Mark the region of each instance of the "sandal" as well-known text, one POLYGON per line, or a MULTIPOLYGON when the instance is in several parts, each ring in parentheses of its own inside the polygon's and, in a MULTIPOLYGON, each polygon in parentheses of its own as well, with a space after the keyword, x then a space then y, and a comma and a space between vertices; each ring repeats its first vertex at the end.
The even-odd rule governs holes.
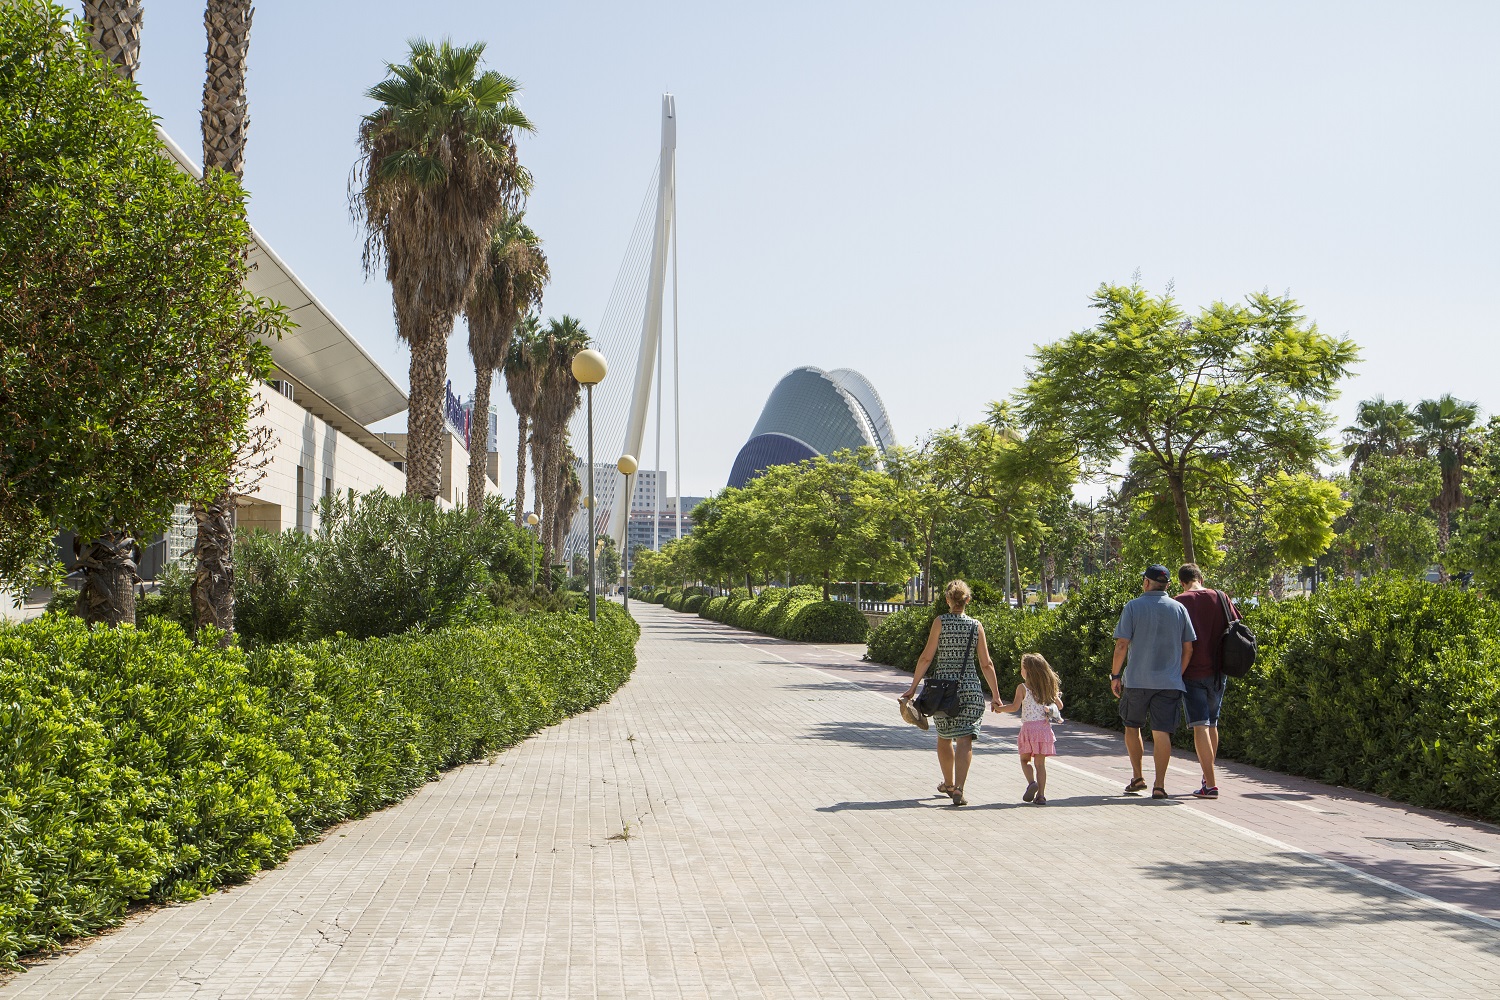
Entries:
POLYGON ((1032 780, 1028 785, 1023 794, 1023 802, 1032 802, 1038 795, 1038 783, 1032 780))
POLYGON ((949 794, 953 790, 954 786, 947 782, 943 782, 938 785, 936 790, 940 794, 945 795, 949 794))
POLYGON ((1124 794, 1129 795, 1136 795, 1147 788, 1147 785, 1143 778, 1137 777, 1131 780, 1124 790, 1124 794))
POLYGON ((953 805, 958 806, 967 805, 967 801, 963 794, 962 788, 958 786, 950 786, 949 795, 953 805))
POLYGON ((1151 798, 1154 799, 1166 799, 1170 797, 1163 787, 1157 786, 1153 788, 1151 798))
POLYGON ((1048 803, 1045 795, 1038 793, 1033 800, 1033 804, 1037 806, 1044 806, 1048 803))

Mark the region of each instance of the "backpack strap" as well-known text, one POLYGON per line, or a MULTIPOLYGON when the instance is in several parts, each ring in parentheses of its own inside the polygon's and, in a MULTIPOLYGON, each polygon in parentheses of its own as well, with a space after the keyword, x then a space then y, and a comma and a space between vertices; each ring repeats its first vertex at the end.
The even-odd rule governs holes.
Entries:
POLYGON ((1226 594, 1222 591, 1216 589, 1215 592, 1218 597, 1226 619, 1226 626, 1234 621, 1239 620, 1240 616, 1229 601, 1226 594))

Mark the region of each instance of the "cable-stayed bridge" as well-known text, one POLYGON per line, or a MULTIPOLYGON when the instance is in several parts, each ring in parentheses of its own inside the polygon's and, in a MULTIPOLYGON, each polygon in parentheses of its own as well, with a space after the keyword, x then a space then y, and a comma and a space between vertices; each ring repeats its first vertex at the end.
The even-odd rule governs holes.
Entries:
MULTIPOLYGON (((662 97, 661 149, 604 313, 591 332, 594 347, 605 355, 611 368, 606 379, 593 388, 595 506, 591 517, 586 506, 576 513, 564 544, 563 559, 585 550, 591 538, 608 533, 623 553, 631 504, 624 494, 624 478, 614 467, 619 456, 634 455, 642 472, 633 478, 635 497, 659 514, 670 484, 676 505, 674 523, 681 533, 680 434, 678 393, 677 250, 675 182, 676 176, 676 121, 674 97, 668 93, 662 97), (672 407, 665 413, 667 346, 663 336, 669 272, 672 280, 670 304, 672 407), (668 429, 673 473, 667 478, 663 449, 664 431, 668 429)), ((575 416, 569 430, 575 451, 583 452, 588 433, 588 406, 583 406, 575 416)), ((577 472, 586 486, 588 470, 581 460, 577 472)))

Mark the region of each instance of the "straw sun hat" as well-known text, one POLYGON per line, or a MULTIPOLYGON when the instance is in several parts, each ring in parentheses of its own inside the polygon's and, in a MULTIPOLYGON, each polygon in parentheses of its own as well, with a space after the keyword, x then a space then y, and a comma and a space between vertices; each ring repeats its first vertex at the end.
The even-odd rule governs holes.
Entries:
POLYGON ((928 718, 917 710, 910 699, 902 699, 899 703, 901 716, 903 720, 926 731, 929 727, 928 718))

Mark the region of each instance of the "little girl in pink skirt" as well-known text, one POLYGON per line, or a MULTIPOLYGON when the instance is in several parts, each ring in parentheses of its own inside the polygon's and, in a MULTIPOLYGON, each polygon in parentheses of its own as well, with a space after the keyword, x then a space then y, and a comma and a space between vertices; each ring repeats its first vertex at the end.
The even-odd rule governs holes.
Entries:
POLYGON ((1046 773, 1045 758, 1056 754, 1052 722, 1061 720, 1062 702, 1059 677, 1044 657, 1035 653, 1025 653, 1021 660, 1022 684, 1018 685, 1013 700, 996 710, 1002 712, 1020 711, 1022 724, 1018 738, 1018 747, 1021 767, 1028 781, 1022 800, 1040 806, 1045 804, 1046 773))

